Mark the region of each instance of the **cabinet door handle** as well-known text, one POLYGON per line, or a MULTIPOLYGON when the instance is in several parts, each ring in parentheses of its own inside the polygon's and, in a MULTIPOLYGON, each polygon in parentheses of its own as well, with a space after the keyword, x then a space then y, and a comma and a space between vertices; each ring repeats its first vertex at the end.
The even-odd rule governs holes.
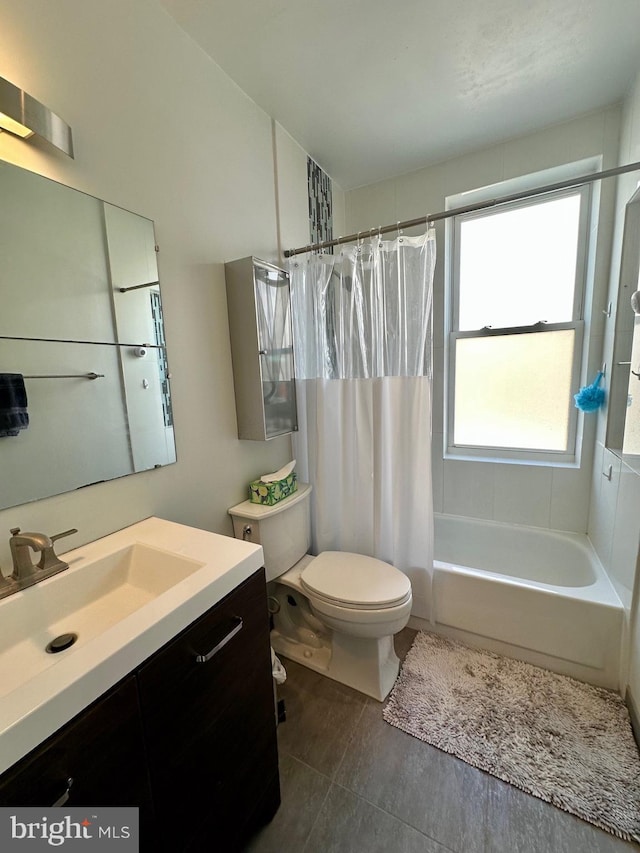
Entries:
POLYGON ((70 790, 74 782, 73 777, 69 777, 66 781, 67 786, 66 789, 63 793, 52 805, 52 807, 58 807, 62 806, 69 800, 70 794, 70 790))
POLYGON ((233 619, 237 623, 233 629, 215 646, 205 655, 196 655, 195 659, 197 663, 204 663, 208 661, 227 644, 231 641, 231 640, 243 627, 243 621, 241 617, 234 616, 233 619))

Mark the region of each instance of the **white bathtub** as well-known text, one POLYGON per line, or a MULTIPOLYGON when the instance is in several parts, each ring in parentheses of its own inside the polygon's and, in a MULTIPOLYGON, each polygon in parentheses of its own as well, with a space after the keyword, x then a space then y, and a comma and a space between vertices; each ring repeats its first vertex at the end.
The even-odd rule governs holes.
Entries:
POLYGON ((422 626, 468 643, 509 655, 600 686, 618 689, 620 684, 620 655, 623 625, 623 607, 586 536, 578 534, 437 514, 435 518, 435 556, 432 583, 432 624, 422 626))

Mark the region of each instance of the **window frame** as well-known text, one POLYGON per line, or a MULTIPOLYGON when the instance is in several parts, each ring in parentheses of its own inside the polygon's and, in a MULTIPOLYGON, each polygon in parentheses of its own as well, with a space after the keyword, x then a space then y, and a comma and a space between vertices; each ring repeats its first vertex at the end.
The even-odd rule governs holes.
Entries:
POLYGON ((524 198, 453 216, 448 223, 447 246, 447 306, 445 312, 445 430, 445 458, 548 464, 569 465, 578 464, 581 436, 579 413, 570 394, 568 400, 569 418, 566 450, 558 450, 454 444, 455 413, 455 375, 456 343, 458 339, 549 332, 562 329, 573 329, 575 333, 571 380, 571 388, 577 391, 583 370, 585 315, 585 305, 587 293, 593 195, 591 183, 582 183, 572 187, 529 196, 524 198), (459 330, 461 225, 466 221, 492 216, 510 210, 527 207, 578 194, 580 202, 573 309, 571 321, 548 323, 542 319, 530 325, 500 328, 491 326, 475 330, 459 330))

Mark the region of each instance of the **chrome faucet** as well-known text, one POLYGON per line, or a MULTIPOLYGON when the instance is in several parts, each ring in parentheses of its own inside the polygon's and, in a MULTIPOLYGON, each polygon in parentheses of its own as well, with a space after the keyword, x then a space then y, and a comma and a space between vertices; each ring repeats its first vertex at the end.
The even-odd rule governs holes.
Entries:
POLYGON ((54 550, 54 542, 63 537, 76 533, 77 529, 70 529, 50 537, 45 534, 32 532, 21 532, 20 528, 11 528, 10 547, 13 565, 13 573, 7 578, 0 578, 0 599, 14 592, 28 587, 67 568, 68 564, 58 558, 54 550), (42 554, 37 564, 33 563, 30 550, 42 554))

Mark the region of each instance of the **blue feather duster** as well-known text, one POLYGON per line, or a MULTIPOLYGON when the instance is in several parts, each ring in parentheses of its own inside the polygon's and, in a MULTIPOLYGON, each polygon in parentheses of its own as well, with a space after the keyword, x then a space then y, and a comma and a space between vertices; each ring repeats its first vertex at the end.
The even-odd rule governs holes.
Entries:
POLYGON ((574 395, 575 406, 582 411, 587 412, 594 412, 603 404, 605 397, 605 390, 598 387, 604 373, 600 371, 592 384, 581 388, 579 392, 574 395))

